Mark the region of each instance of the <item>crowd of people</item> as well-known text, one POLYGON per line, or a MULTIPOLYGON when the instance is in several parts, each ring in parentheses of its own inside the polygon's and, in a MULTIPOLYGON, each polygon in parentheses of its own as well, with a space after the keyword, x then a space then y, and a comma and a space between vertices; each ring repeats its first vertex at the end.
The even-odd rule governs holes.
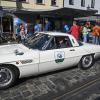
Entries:
MULTIPOLYGON (((92 42, 94 44, 100 44, 100 28, 99 24, 95 22, 96 23, 91 24, 90 22, 80 23, 76 24, 78 23, 75 21, 73 21, 72 25, 70 27, 66 24, 63 25, 63 29, 62 31, 69 34, 73 35, 77 40, 80 40, 86 43, 88 42, 92 42)), ((16 31, 16 37, 23 42, 24 42, 27 37, 27 36, 31 36, 32 34, 36 32, 43 31, 51 31, 50 29, 51 25, 50 27, 51 24, 50 21, 46 20, 45 19, 45 24, 43 29, 42 24, 37 21, 33 28, 33 30, 31 30, 25 31, 25 27, 24 24, 21 24, 17 26, 16 31), (34 29, 34 32, 33 31, 34 29)), ((56 30, 54 29, 54 31, 58 31, 56 30)))
MULTIPOLYGON (((63 28, 61 31, 60 29, 58 30, 72 35, 78 40, 80 40, 86 43, 90 42, 94 44, 100 45, 100 28, 99 23, 95 22, 91 24, 91 22, 78 23, 75 21, 74 20, 72 24, 69 28, 69 25, 65 24, 67 23, 63 24, 63 28)), ((52 29, 51 27, 51 23, 50 21, 46 19, 44 24, 44 28, 43 25, 38 21, 31 27, 33 28, 27 29, 27 28, 24 23, 17 24, 15 29, 16 29, 15 35, 13 35, 13 36, 16 41, 24 43, 27 38, 28 37, 32 35, 37 32, 42 31, 59 31, 55 29, 57 29, 56 27, 54 30, 50 30, 52 29)))
POLYGON ((94 44, 100 45, 100 28, 99 23, 94 23, 92 24, 89 22, 82 23, 81 25, 77 25, 77 22, 75 21, 73 21, 73 25, 71 26, 69 30, 65 31, 72 34, 70 35, 73 35, 77 40, 81 40, 86 43, 88 42, 92 42, 94 44))
POLYGON ((31 27, 33 28, 29 28, 27 31, 25 24, 21 23, 16 25, 16 26, 15 30, 16 28, 15 37, 14 36, 15 39, 16 40, 19 42, 20 42, 24 43, 27 38, 28 37, 33 35, 34 33, 39 32, 43 30, 46 31, 50 31, 50 22, 47 20, 45 20, 45 24, 44 28, 43 28, 41 23, 38 21, 34 24, 35 25, 31 27))

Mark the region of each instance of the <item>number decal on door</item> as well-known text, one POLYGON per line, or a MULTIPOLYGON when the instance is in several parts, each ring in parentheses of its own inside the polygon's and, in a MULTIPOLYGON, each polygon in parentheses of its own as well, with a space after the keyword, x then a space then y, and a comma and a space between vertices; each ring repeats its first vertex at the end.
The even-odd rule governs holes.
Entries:
POLYGON ((63 62, 65 58, 65 52, 63 51, 56 51, 54 54, 55 58, 55 62, 58 63, 63 62))

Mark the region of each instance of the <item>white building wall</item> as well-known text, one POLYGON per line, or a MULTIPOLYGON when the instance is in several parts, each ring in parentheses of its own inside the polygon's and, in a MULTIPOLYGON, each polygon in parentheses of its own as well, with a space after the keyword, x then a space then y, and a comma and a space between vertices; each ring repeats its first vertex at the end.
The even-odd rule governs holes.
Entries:
POLYGON ((98 11, 98 14, 100 14, 100 0, 95 0, 96 4, 95 2, 95 9, 99 10, 98 11))
MULTIPOLYGON (((85 7, 81 7, 81 0, 74 0, 74 5, 69 5, 69 0, 65 0, 64 3, 64 7, 69 8, 79 9, 83 10, 87 10, 88 4, 91 8, 91 0, 85 0, 85 7)), ((99 1, 100 1, 100 0, 97 0, 99 1)))

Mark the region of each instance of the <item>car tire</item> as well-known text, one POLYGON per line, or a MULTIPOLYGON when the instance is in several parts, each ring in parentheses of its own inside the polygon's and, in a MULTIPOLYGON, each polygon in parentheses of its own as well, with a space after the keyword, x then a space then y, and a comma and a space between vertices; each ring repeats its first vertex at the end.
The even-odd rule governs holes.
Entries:
POLYGON ((78 67, 79 67, 84 70, 87 69, 88 69, 93 66, 95 62, 94 57, 93 55, 86 55, 82 57, 78 65, 78 67))
POLYGON ((1 66, 0 67, 0 89, 7 89, 8 88, 14 84, 16 80, 18 75, 16 75, 16 73, 13 67, 12 69, 12 66, 4 65, 3 65, 1 66))

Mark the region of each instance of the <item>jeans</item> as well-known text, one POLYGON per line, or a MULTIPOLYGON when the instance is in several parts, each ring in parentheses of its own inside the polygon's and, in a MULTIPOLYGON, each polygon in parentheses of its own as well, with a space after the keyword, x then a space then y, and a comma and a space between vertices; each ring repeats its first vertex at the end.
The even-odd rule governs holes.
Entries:
POLYGON ((87 42, 87 34, 83 34, 83 42, 87 42))
POLYGON ((100 46, 100 34, 98 37, 99 44, 100 46))
POLYGON ((99 36, 93 36, 93 44, 99 44, 99 36))

